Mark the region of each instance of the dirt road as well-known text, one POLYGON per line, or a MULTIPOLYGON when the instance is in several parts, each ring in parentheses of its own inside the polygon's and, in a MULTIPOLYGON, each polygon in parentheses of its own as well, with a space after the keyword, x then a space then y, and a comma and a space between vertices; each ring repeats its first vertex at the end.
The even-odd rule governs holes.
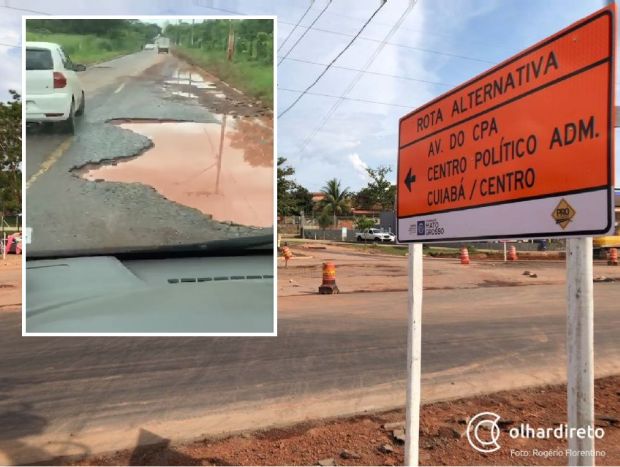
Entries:
MULTIPOLYGON (((337 296, 297 295, 280 297, 277 338, 80 338, 19 338, 20 322, 17 314, 1 316, 0 371, 3 375, 0 408, 5 423, 0 429, 0 463, 28 463, 60 455, 93 453, 128 448, 151 439, 143 431, 177 442, 220 433, 295 423, 299 421, 397 408, 404 403, 406 320, 406 292, 345 293, 337 296)), ((454 274, 451 289, 429 290, 425 293, 422 352, 422 400, 429 402, 506 389, 565 380, 565 289, 564 284, 459 288, 463 275, 454 274)), ((595 283, 595 344, 597 377, 620 373, 620 316, 617 312, 618 283, 595 283)), ((351 255, 350 260, 372 272, 375 262, 386 259, 351 255)), ((425 259, 426 272, 444 267, 446 260, 425 259)), ((466 276, 476 283, 475 267, 466 276)), ((312 282, 317 286, 321 276, 316 274, 312 282)), ((295 274, 294 267, 285 274, 295 274)))
POLYGON ((9 254, 4 261, 0 256, 0 312, 5 311, 20 311, 22 298, 22 255, 17 255, 9 254))
MULTIPOLYGON (((337 283, 342 293, 390 291, 407 291, 407 264, 404 257, 390 254, 380 254, 381 248, 372 248, 372 246, 356 245, 342 246, 337 243, 310 242, 294 242, 290 246, 294 256, 287 269, 283 268, 284 262, 282 257, 278 258, 279 273, 278 296, 315 295, 321 282, 322 266, 323 261, 333 261, 336 265, 337 283)), ((473 259, 469 265, 461 265, 457 258, 427 258, 424 264, 424 290, 447 290, 486 287, 505 287, 535 285, 560 285, 566 282, 565 260, 533 260, 510 262, 482 260, 473 259), (523 275, 527 271, 532 274, 523 275)), ((594 277, 601 278, 614 279, 620 284, 620 267, 608 266, 604 260, 596 260, 594 264, 594 277)))

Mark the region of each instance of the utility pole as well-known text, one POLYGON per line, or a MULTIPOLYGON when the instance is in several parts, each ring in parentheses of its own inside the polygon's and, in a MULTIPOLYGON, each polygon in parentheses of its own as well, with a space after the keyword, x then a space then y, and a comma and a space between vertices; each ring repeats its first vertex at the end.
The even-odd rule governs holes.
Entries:
POLYGON ((219 189, 221 169, 222 164, 223 148, 225 133, 226 128, 227 114, 224 114, 221 129, 220 141, 219 148, 217 168, 216 185, 215 193, 219 195, 219 189))
POLYGON ((194 41, 194 27, 195 19, 192 19, 192 23, 190 31, 190 47, 192 47, 193 49, 194 41))
POLYGON ((235 42, 232 20, 229 20, 229 31, 228 38, 227 53, 227 57, 228 61, 232 61, 234 53, 234 40, 235 42))

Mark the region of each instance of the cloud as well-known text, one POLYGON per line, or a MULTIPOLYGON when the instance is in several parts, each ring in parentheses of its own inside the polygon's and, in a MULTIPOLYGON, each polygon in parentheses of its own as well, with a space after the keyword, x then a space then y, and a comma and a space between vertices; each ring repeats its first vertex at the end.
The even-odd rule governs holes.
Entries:
POLYGON ((368 166, 360 157, 358 153, 352 153, 347 156, 354 170, 359 176, 362 180, 367 181, 368 179, 368 174, 366 170, 368 166))

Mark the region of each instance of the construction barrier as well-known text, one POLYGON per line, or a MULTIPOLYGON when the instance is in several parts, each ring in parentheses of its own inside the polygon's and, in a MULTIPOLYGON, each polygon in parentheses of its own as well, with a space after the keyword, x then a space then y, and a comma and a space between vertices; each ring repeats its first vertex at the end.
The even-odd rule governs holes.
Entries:
POLYGON ((285 267, 287 267, 288 263, 288 262, 293 256, 292 252, 289 247, 285 244, 282 248, 282 256, 284 257, 285 263, 285 267))
POLYGON ((616 248, 610 248, 609 252, 608 265, 612 265, 617 266, 618 264, 618 253, 616 248))
POLYGON ((336 294, 340 292, 336 284, 336 268, 335 263, 331 262, 324 262, 323 265, 323 270, 322 283, 319 289, 319 294, 336 294))
POLYGON ((22 248, 22 238, 21 233, 16 233, 8 236, 7 239, 5 249, 6 253, 21 254, 22 248))
POLYGON ((470 260, 469 257, 468 250, 466 247, 462 247, 460 251, 460 263, 466 265, 470 264, 470 260))
POLYGON ((510 246, 509 249, 508 253, 507 258, 509 261, 515 261, 518 259, 517 254, 516 247, 514 246, 510 246))

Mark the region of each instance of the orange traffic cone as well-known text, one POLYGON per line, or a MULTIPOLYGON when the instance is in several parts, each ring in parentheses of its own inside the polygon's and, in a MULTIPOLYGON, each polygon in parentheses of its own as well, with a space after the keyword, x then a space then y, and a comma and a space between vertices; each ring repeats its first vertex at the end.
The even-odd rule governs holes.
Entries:
POLYGON ((507 258, 509 261, 515 261, 519 258, 517 256, 516 247, 514 246, 510 246, 508 253, 507 258))
POLYGON ((336 268, 335 263, 330 261, 323 263, 323 274, 322 283, 319 289, 319 294, 338 294, 339 290, 336 284, 336 268))
POLYGON ((616 248, 610 248, 609 252, 608 265, 612 265, 617 266, 618 264, 618 253, 616 248))
POLYGON ((287 268, 288 264, 288 262, 293 256, 292 252, 288 246, 289 245, 285 242, 283 247, 282 250, 282 255, 284 258, 285 264, 285 268, 287 268))
POLYGON ((469 257, 468 250, 466 247, 462 247, 460 251, 460 263, 466 265, 470 264, 470 260, 469 257))

